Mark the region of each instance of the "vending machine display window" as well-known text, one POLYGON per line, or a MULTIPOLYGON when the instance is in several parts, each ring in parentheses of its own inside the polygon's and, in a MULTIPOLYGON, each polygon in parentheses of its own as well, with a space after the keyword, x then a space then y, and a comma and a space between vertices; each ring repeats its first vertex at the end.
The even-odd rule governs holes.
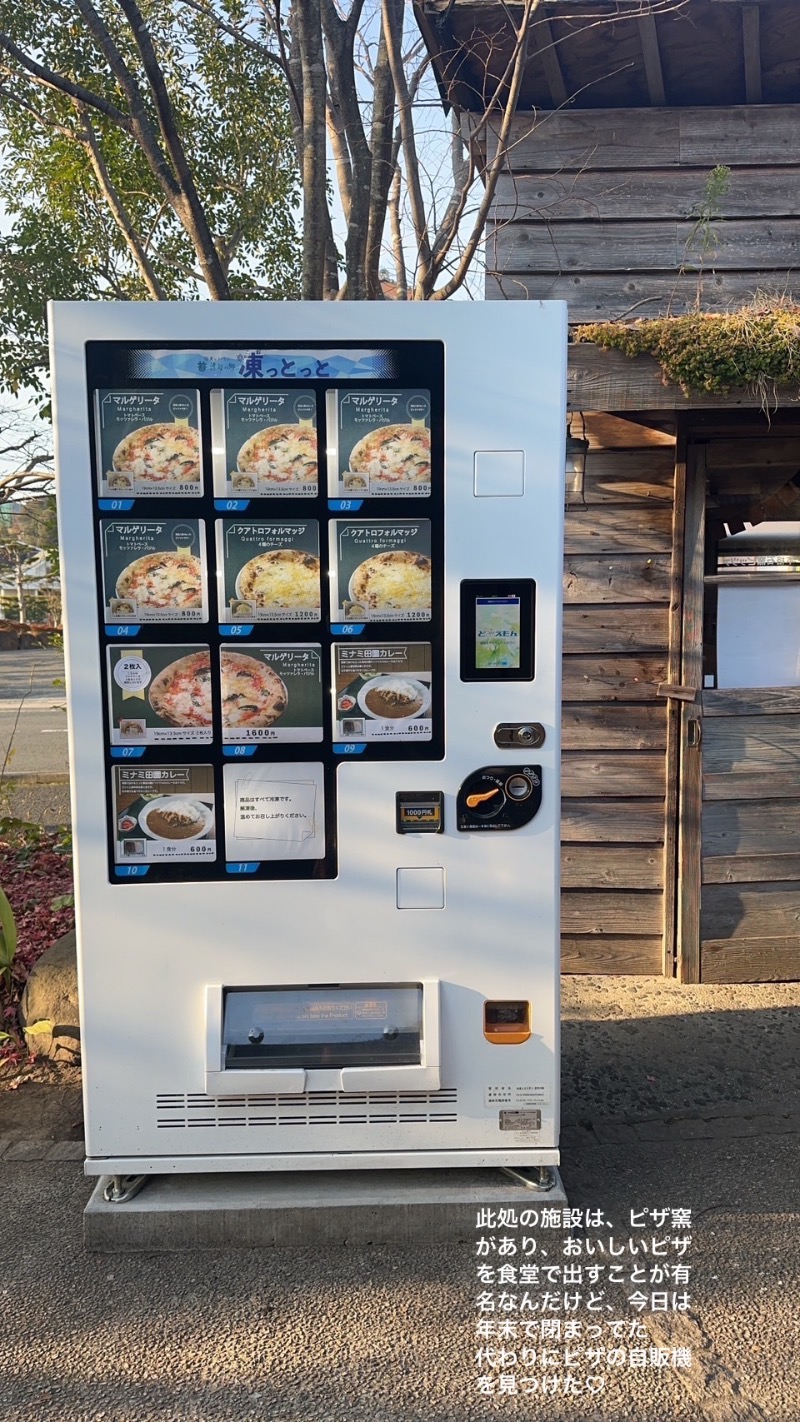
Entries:
POLYGON ((339 768, 349 756, 370 762, 444 757, 444 346, 440 340, 414 340, 368 349, 354 345, 252 349, 214 344, 143 347, 123 340, 85 343, 99 630, 103 666, 109 874, 112 883, 215 880, 234 875, 260 879, 336 878, 339 768), (146 811, 146 788, 188 783, 202 765, 211 798, 191 834, 146 811), (122 805, 119 764, 133 761, 142 804, 122 805))

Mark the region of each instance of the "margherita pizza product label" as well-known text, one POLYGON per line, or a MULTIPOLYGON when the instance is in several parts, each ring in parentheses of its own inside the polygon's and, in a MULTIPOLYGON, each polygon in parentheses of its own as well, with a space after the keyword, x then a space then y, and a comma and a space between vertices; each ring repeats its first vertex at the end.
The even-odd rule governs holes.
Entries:
POLYGON ((329 427, 335 420, 337 435, 336 445, 331 444, 330 490, 332 494, 350 497, 429 496, 431 491, 430 391, 420 389, 380 390, 331 391, 328 398, 329 427))
POLYGON ((106 623, 147 623, 208 622, 208 605, 204 525, 200 520, 146 520, 124 519, 101 522, 105 613, 106 623))
POLYGON ((99 487, 100 495, 110 497, 201 496, 203 492, 202 456, 198 391, 194 390, 118 390, 100 389, 95 392, 95 402, 99 487))
POLYGON ((107 648, 111 745, 206 744, 212 741, 211 663, 209 646, 152 645, 135 647, 114 645, 107 648))
POLYGON ((278 390, 272 387, 267 391, 254 390, 238 391, 218 389, 211 392, 215 492, 221 497, 314 496, 318 490, 318 464, 315 392, 301 388, 278 390))
POLYGON ((125 766, 112 767, 113 785, 115 863, 119 865, 159 862, 191 862, 216 859, 214 772, 212 765, 125 766))
POLYGON ((336 609, 333 620, 429 622, 431 618, 431 525, 429 520, 379 522, 360 522, 336 520, 331 523, 331 560, 336 572, 336 609))
POLYGON ((228 623, 279 622, 319 622, 321 618, 319 531, 317 521, 251 522, 220 520, 217 524, 218 575, 220 580, 220 620, 228 623))
POLYGON ((333 645, 334 741, 430 740, 432 735, 431 686, 432 649, 430 643, 363 643, 359 641, 333 645))
POLYGON ((247 645, 245 651, 239 646, 221 646, 220 653, 223 743, 267 743, 318 742, 323 739, 323 708, 321 662, 321 648, 316 644, 247 645))

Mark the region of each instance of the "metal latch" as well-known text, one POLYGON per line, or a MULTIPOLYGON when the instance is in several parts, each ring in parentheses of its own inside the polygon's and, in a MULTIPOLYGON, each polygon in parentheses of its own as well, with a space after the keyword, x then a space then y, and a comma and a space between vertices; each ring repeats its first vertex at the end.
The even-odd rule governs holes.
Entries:
POLYGON ((702 738, 702 724, 700 720, 692 718, 688 720, 686 724, 687 734, 687 746, 691 748, 696 748, 700 746, 702 738))

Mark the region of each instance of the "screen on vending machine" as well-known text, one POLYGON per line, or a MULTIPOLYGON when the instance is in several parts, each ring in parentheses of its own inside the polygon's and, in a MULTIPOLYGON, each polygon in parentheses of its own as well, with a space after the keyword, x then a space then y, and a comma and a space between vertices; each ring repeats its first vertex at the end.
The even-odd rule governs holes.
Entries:
POLYGON ((431 760, 444 756, 444 351, 441 341, 395 342, 384 346, 164 343, 152 348, 119 341, 87 343, 88 419, 92 449, 98 622, 103 672, 109 874, 112 882, 333 877, 337 874, 337 767, 345 760, 431 760))
POLYGON ((478 669, 501 668, 518 669, 520 665, 520 598, 513 596, 476 598, 476 627, 475 664, 478 669))

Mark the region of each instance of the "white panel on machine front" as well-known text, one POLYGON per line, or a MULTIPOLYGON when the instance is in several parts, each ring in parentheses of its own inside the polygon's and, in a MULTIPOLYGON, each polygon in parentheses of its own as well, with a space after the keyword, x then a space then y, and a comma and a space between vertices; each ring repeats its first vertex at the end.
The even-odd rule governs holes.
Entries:
MULTIPOLYGON (((101 1173, 138 1162, 144 1170, 299 1167, 333 1155, 363 1164, 558 1161, 558 903, 560 654, 566 319, 561 303, 464 304, 55 304, 51 318, 77 886, 88 1171, 101 1173), (210 990, 321 988, 310 1011, 349 984, 364 990, 362 1016, 379 1014, 380 986, 424 984, 428 995, 419 1055, 360 1067, 345 1055, 280 1056, 248 1068, 246 1042, 228 1074, 206 1025, 210 990), (460 828, 459 789, 482 768, 536 782, 536 812, 514 829, 460 828), (485 634, 526 638, 516 587, 534 581, 531 677, 482 674, 462 680, 471 644, 485 634), (259 621, 260 577, 313 570, 317 558, 331 573, 296 623, 259 621), (375 574, 433 566, 433 603, 374 617, 375 574), (398 792, 443 795, 443 833, 398 833, 398 792), (517 1043, 485 1029, 485 1002, 530 1003, 529 1035, 517 1043), (339 381, 314 360, 330 352, 356 360, 377 350, 397 359, 370 385, 369 363, 339 381), (262 669, 247 693, 267 708, 249 744, 232 710, 254 658, 262 669), (541 724, 546 737, 539 749, 499 748, 493 736, 498 723, 541 724), (296 489, 261 487, 274 475, 276 426, 294 449, 296 489), (358 646, 374 646, 387 660, 384 678, 345 678, 358 646), (443 404, 423 359, 416 379, 407 354, 425 345, 443 355, 443 404), (228 449, 228 407, 241 455, 253 408, 261 411, 251 468, 228 449), (246 361, 256 351, 292 355, 292 373, 273 379, 246 361), (179 620, 168 623, 156 584, 166 551, 166 577, 183 601, 179 620), (388 457, 388 419, 366 402, 371 392, 401 396, 388 457), (478 619, 464 637, 464 580, 477 584, 478 619), (202 560, 210 611, 183 585, 202 560), (259 819, 265 800, 285 806, 283 829, 259 819), (211 676, 211 711, 198 710, 200 664, 211 676), (308 442, 315 427, 328 441, 315 476, 308 442), (160 468, 140 431, 168 439, 160 468), (399 447, 406 498, 385 470, 399 447), (349 457, 335 469, 333 411, 349 457), (267 389, 285 393, 280 418, 267 415, 267 389), (429 729, 392 741, 413 720, 429 729), (433 452, 427 477, 419 460, 425 443, 433 452), (200 449, 201 474, 191 467, 191 447, 200 449), (418 697, 404 721, 402 699, 418 697)), ((490 779, 471 796, 479 815, 493 793, 509 800, 490 779)), ((211 1018, 224 1032, 222 996, 211 1018)))

